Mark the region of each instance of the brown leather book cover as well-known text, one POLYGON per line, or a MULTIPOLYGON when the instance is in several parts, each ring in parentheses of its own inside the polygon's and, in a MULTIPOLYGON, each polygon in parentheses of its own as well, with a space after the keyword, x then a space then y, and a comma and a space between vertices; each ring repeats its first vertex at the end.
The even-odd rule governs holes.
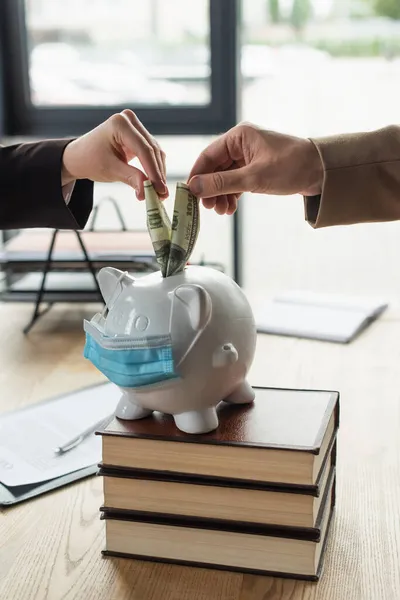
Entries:
POLYGON ((339 393, 334 391, 267 388, 263 387, 253 386, 256 395, 254 403, 250 405, 231 405, 221 402, 217 407, 219 426, 215 431, 200 435, 190 435, 178 430, 171 416, 156 412, 144 419, 133 421, 127 421, 115 418, 102 430, 95 433, 106 436, 116 436, 191 443, 250 447, 308 452, 316 455, 320 453, 322 441, 333 412, 335 413, 335 431, 339 425, 339 393))

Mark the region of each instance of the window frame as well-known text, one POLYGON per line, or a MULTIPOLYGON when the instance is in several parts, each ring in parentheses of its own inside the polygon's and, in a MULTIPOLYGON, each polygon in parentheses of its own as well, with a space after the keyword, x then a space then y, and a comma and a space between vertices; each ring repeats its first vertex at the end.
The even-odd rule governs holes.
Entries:
POLYGON ((138 105, 134 104, 119 106, 35 107, 30 100, 27 42, 27 36, 25 24, 25 0, 1 0, 0 5, 0 42, 3 52, 4 126, 4 134, 8 136, 48 136, 79 135, 99 124, 115 112, 119 112, 124 108, 131 108, 154 135, 211 135, 225 131, 237 123, 239 110, 239 81, 240 73, 238 56, 239 42, 240 0, 209 0, 211 72, 210 78, 211 98, 210 104, 202 106, 181 106, 167 107, 155 105, 138 105))
MULTIPOLYGON (((235 125, 240 117, 241 78, 240 61, 241 0, 210 0, 211 95, 211 104, 203 107, 181 107, 167 108, 155 106, 91 107, 35 108, 30 101, 27 46, 23 0, 0 0, 0 137, 51 138, 64 136, 73 137, 83 134, 123 108, 132 108, 150 131, 155 135, 211 135, 223 133, 235 125)), ((243 277, 242 267, 241 208, 233 216, 233 268, 235 281, 241 286, 243 277)))

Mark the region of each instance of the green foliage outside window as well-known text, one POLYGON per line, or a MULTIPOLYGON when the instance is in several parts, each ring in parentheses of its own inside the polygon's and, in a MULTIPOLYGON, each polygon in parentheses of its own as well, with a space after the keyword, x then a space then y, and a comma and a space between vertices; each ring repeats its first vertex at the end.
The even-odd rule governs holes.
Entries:
POLYGON ((374 8, 377 15, 382 16, 388 17, 395 20, 400 20, 400 0, 373 0, 374 8))

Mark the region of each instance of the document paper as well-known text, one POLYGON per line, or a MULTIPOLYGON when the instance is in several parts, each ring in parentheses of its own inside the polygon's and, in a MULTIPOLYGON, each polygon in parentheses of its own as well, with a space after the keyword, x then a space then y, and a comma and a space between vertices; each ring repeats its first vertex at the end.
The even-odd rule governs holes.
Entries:
POLYGON ((88 388, 17 411, 0 416, 0 482, 9 487, 32 484, 49 480, 101 462, 101 436, 97 436, 93 433, 78 445, 64 454, 59 455, 55 454, 55 448, 66 443, 97 422, 113 413, 121 395, 120 391, 113 383, 88 388))

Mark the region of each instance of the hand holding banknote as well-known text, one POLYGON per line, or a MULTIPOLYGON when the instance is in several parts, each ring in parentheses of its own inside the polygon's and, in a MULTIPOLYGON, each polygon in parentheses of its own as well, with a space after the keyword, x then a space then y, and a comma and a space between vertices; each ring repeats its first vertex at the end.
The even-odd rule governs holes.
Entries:
POLYGON ((200 155, 193 166, 189 178, 189 186, 192 193, 202 198, 205 208, 214 208, 218 214, 234 214, 238 201, 242 193, 249 192, 278 195, 289 195, 298 193, 307 196, 317 195, 321 193, 323 177, 323 166, 317 150, 310 140, 265 130, 251 123, 243 123, 234 127, 211 143, 200 155))
POLYGON ((98 182, 122 182, 134 188, 138 199, 144 201, 144 191, 143 184, 146 179, 151 180, 160 197, 165 199, 168 195, 168 190, 166 186, 165 154, 155 139, 144 126, 132 110, 127 109, 113 115, 103 123, 91 131, 71 142, 66 147, 63 155, 62 176, 62 186, 66 185, 77 179, 88 179, 98 182), (139 159, 144 171, 128 163, 135 158, 139 159))

